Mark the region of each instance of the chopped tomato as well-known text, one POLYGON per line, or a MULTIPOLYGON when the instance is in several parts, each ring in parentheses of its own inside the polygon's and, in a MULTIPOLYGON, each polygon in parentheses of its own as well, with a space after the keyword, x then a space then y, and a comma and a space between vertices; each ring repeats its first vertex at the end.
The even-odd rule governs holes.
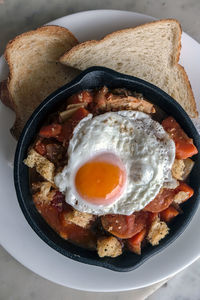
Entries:
POLYGON ((156 213, 158 213, 166 209, 173 201, 174 197, 177 192, 175 190, 169 189, 162 189, 159 194, 155 197, 155 199, 150 202, 143 210, 146 211, 156 213))
POLYGON ((185 201, 192 197, 194 193, 194 190, 188 185, 184 182, 179 182, 179 186, 175 189, 176 193, 180 192, 181 191, 188 193, 188 197, 185 201))
POLYGON ((53 200, 49 203, 50 202, 41 202, 37 201, 37 198, 33 198, 36 206, 38 210, 49 225, 65 239, 68 239, 75 243, 76 243, 84 247, 93 248, 94 250, 96 243, 96 237, 94 233, 88 229, 80 227, 74 224, 65 221, 65 223, 62 222, 65 213, 73 209, 65 202, 64 197, 58 190, 54 196, 53 200))
POLYGON ((91 103, 93 100, 93 98, 92 93, 86 90, 85 91, 81 91, 81 92, 71 96, 71 97, 68 98, 67 102, 68 106, 70 104, 87 103, 91 103))
POLYGON ((87 248, 92 248, 94 249, 96 245, 96 237, 94 233, 89 229, 85 228, 83 228, 77 225, 70 222, 67 222, 64 216, 64 212, 62 212, 59 217, 60 217, 61 226, 59 232, 62 238, 63 237, 65 239, 71 240, 72 242, 87 248))
POLYGON ((61 142, 66 145, 67 145, 68 142, 72 136, 73 132, 73 127, 71 122, 69 119, 64 123, 62 124, 62 128, 61 133, 55 138, 60 142, 61 142))
POLYGON ((49 205, 46 203, 39 202, 35 196, 35 198, 33 197, 34 202, 36 207, 38 211, 49 225, 56 231, 59 233, 60 226, 59 213, 59 212, 56 207, 49 205))
POLYGON ((127 245, 130 251, 131 251, 139 255, 141 254, 141 244, 144 239, 146 235, 146 228, 143 228, 140 232, 135 235, 127 240, 127 245))
POLYGON ((101 220, 103 228, 107 231, 120 238, 124 239, 132 237, 134 233, 134 228, 135 216, 133 215, 128 216, 124 215, 120 215, 108 214, 110 215, 105 215, 101 217, 101 220))
POLYGON ((62 128, 63 127, 59 124, 53 123, 55 124, 52 124, 45 126, 42 127, 39 132, 39 136, 43 137, 44 138, 51 138, 55 137, 61 133, 62 128))
POLYGON ((36 143, 34 147, 34 148, 40 155, 44 156, 45 155, 47 151, 46 150, 46 146, 42 141, 40 138, 36 143))
POLYGON ((162 125, 164 128, 168 133, 173 140, 174 140, 176 148, 176 158, 179 159, 185 159, 194 155, 198 153, 198 151, 194 144, 193 145, 193 140, 187 136, 187 135, 173 117, 169 117, 164 120, 163 119, 162 125))
POLYGON ((90 113, 84 108, 78 108, 67 121, 62 125, 62 129, 59 135, 56 137, 58 141, 62 142, 66 145, 72 136, 73 132, 73 131, 76 126, 80 121, 82 119, 88 115, 90 113))
POLYGON ((87 109, 80 107, 82 108, 77 109, 70 118, 71 119, 73 124, 75 124, 75 127, 78 123, 78 122, 89 114, 88 110, 85 110, 87 109))
POLYGON ((170 221, 180 213, 171 205, 169 207, 160 213, 160 216, 161 220, 166 221, 164 222, 168 222, 170 221))

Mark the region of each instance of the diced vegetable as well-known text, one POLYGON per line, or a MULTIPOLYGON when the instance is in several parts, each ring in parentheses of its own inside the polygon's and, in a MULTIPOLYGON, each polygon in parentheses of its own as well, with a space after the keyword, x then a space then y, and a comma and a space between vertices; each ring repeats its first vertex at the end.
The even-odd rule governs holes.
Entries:
POLYGON ((140 232, 135 235, 127 240, 127 245, 130 251, 131 251, 139 255, 141 254, 141 244, 144 239, 146 235, 146 230, 147 232, 146 228, 143 228, 140 232))
POLYGON ((120 238, 124 239, 132 237, 134 233, 134 228, 135 216, 133 215, 127 216, 123 215, 119 215, 109 214, 101 217, 101 220, 103 228, 107 231, 120 238))
POLYGON ((40 138, 36 143, 34 147, 34 148, 40 155, 44 156, 46 153, 46 146, 42 141, 40 138))
POLYGON ((173 117, 169 117, 164 120, 163 119, 162 125, 174 141, 176 146, 176 158, 181 159, 185 159, 194 155, 198 153, 198 151, 194 144, 193 145, 193 140, 187 136, 187 135, 173 117))
POLYGON ((71 119, 73 124, 75 124, 75 127, 78 123, 78 122, 89 114, 88 110, 85 110, 87 109, 80 107, 82 108, 77 109, 71 117, 70 119, 71 119))
POLYGON ((62 142, 66 145, 72 136, 73 132, 74 129, 81 119, 82 119, 87 116, 89 112, 84 108, 80 107, 82 108, 77 109, 70 117, 65 123, 63 123, 61 133, 56 137, 58 141, 62 142))
POLYGON ((180 183, 178 187, 175 189, 176 193, 180 192, 181 191, 182 191, 188 194, 188 197, 185 201, 192 197, 194 193, 194 191, 189 185, 184 182, 178 182, 180 183))
POLYGON ((44 126, 40 129, 39 136, 43 137, 44 138, 51 138, 55 137, 61 133, 62 127, 60 124, 58 124, 54 123, 56 124, 52 124, 45 126, 44 126))
POLYGON ((90 103, 94 100, 93 99, 92 93, 86 90, 84 91, 83 91, 77 94, 73 95, 69 98, 68 97, 67 104, 85 103, 90 103))
POLYGON ((76 104, 71 104, 67 105, 67 110, 70 110, 76 108, 77 109, 81 107, 86 107, 87 105, 87 103, 74 103, 76 104))
POLYGON ((73 114, 79 107, 78 108, 74 108, 70 109, 60 112, 59 117, 60 122, 62 123, 69 119, 73 114))
POLYGON ((168 207, 173 201, 174 197, 176 193, 175 190, 171 189, 162 189, 159 194, 155 197, 155 199, 150 202, 150 203, 142 210, 151 212, 155 213, 158 213, 162 211, 168 207))
POLYGON ((178 210, 176 210, 171 204, 169 207, 160 213, 160 216, 161 220, 166 221, 164 222, 168 222, 170 221, 179 214, 178 210))
POLYGON ((63 211, 60 215, 59 217, 60 221, 60 233, 63 238, 68 239, 79 245, 81 245, 88 248, 95 248, 96 244, 96 237, 95 235, 90 229, 81 227, 77 225, 67 221, 65 217, 65 212, 63 211))
POLYGON ((72 136, 73 132, 73 127, 71 123, 71 121, 67 120, 64 124, 63 122, 61 133, 55 138, 60 142, 62 142, 64 146, 67 146, 69 141, 72 136))

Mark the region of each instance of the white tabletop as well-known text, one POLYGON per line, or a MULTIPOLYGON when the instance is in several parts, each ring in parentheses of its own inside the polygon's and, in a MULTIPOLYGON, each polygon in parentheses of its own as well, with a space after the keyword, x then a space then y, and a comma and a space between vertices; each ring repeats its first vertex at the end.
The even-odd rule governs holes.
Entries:
MULTIPOLYGON (((200 42, 200 17, 200 4, 199 0, 142 0, 138 1, 128 0, 119 1, 113 0, 103 0, 99 1, 95 0, 75 0, 71 1, 61 0, 39 0, 29 1, 28 6, 26 0, 0 0, 0 55, 2 54, 5 46, 9 39, 22 32, 39 26, 52 20, 71 13, 85 10, 96 9, 117 9, 128 10, 142 13, 153 16, 157 18, 176 18, 181 22, 183 30, 200 42)), ((161 283, 155 285, 147 288, 134 291, 119 293, 104 293, 102 294, 82 292, 59 286, 42 278, 25 268, 17 262, 2 248, 0 248, 0 299, 5 300, 10 299, 15 300, 50 299, 65 299, 69 300, 74 299, 101 299, 99 298, 124 300, 129 299, 145 299, 162 285, 164 286, 154 293, 149 299, 153 300, 160 299, 164 300, 167 299, 173 300, 178 299, 199 299, 200 289, 199 283, 200 277, 200 261, 196 262, 190 267, 174 277, 165 284, 161 283)))

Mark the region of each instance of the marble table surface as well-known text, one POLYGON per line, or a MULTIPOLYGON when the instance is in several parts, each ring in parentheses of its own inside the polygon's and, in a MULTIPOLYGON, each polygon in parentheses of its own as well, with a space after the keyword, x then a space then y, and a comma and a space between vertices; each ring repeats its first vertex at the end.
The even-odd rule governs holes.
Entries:
MULTIPOLYGON (((54 19, 73 13, 86 10, 97 9, 117 9, 126 10, 143 13, 158 18, 176 18, 181 22, 183 30, 199 42, 200 42, 200 0, 194 0, 127 0, 120 1, 116 0, 103 0, 99 1, 95 0, 17 0, 0 0, 0 55, 3 53, 6 43, 11 39, 18 34, 42 25, 54 19)), ((162 282, 151 287, 134 291, 119 293, 92 293, 82 292, 63 287, 48 281, 31 272, 20 264, 14 259, 0 246, 0 300, 29 300, 37 299, 42 300, 65 299, 69 300, 74 299, 97 299, 119 300, 134 299, 138 300, 143 299, 155 300, 159 299, 164 300, 200 300, 200 259, 185 270, 178 274, 167 282, 162 282)))

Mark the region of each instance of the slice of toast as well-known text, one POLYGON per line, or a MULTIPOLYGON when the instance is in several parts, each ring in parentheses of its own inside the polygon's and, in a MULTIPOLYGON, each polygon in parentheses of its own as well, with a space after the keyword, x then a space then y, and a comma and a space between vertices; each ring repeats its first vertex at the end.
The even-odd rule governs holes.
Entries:
POLYGON ((73 67, 82 70, 92 66, 102 66, 110 68, 122 73, 138 77, 154 84, 162 89, 178 101, 191 117, 197 117, 198 114, 194 97, 187 75, 183 67, 178 64, 181 46, 181 27, 177 20, 170 19, 156 21, 135 27, 114 32, 108 35, 99 41, 88 41, 80 44, 74 47, 66 53, 60 58, 60 62, 67 66, 73 67))
POLYGON ((9 42, 5 51, 5 58, 9 66, 9 75, 7 80, 1 83, 0 92, 0 98, 2 102, 11 108, 16 112, 16 120, 14 125, 11 129, 11 133, 17 138, 18 138, 27 120, 36 107, 51 93, 74 78, 79 72, 78 71, 63 65, 59 62, 59 57, 79 42, 77 40, 70 31, 65 28, 57 26, 45 26, 35 30, 24 33, 18 36, 9 42))

